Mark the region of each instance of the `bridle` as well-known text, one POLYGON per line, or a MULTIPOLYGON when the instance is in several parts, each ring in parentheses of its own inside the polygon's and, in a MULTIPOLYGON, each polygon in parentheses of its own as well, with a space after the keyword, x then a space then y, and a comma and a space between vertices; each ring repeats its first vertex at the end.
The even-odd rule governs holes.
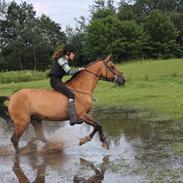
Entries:
POLYGON ((117 78, 117 73, 112 70, 103 60, 102 62, 104 63, 106 70, 106 72, 105 77, 103 77, 100 75, 89 70, 85 68, 83 71, 85 71, 94 75, 100 79, 101 80, 109 81, 112 82, 116 82, 117 78), (110 81, 110 79, 107 79, 108 74, 110 71, 113 75, 113 77, 110 81))
MULTIPOLYGON (((103 60, 102 62, 104 63, 106 70, 106 72, 105 77, 103 77, 100 75, 85 68, 83 71, 85 71, 89 73, 94 75, 99 78, 99 80, 109 81, 112 82, 116 82, 117 78, 117 73, 112 70, 103 60), (113 78, 110 80, 111 79, 107 79, 107 77, 109 72, 111 72, 113 74, 113 78)), ((77 90, 70 88, 71 90, 79 93, 86 94, 90 96, 91 96, 92 99, 93 97, 93 95, 87 92, 85 92, 77 90)))

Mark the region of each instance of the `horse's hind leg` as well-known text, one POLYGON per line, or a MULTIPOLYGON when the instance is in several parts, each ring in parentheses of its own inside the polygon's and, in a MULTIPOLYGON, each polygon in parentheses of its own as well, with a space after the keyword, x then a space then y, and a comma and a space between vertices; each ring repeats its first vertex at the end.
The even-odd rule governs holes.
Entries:
POLYGON ((15 125, 15 131, 12 137, 11 136, 11 140, 13 144, 17 154, 18 152, 19 154, 19 140, 23 133, 27 127, 27 125, 25 126, 20 125, 16 124, 15 125))
POLYGON ((48 141, 45 136, 43 128, 42 121, 38 119, 31 119, 31 122, 35 130, 37 138, 38 139, 45 143, 48 141))

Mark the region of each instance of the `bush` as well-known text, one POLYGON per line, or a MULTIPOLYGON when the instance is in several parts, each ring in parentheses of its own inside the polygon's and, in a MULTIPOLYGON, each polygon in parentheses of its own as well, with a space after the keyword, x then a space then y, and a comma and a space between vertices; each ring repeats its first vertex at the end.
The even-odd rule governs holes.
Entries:
POLYGON ((33 81, 38 80, 42 80, 47 78, 47 72, 31 71, 13 71, 9 72, 6 72, 0 73, 0 83, 5 83, 18 82, 33 81))

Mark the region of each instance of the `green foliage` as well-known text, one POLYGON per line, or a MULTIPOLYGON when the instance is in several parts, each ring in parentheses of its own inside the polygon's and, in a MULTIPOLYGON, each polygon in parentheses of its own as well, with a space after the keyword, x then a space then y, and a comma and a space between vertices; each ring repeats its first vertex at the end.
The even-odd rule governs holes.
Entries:
POLYGON ((19 5, 13 0, 8 7, 6 16, 1 22, 0 33, 2 46, 1 48, 2 54, 6 64, 1 64, 1 70, 5 70, 7 69, 11 70, 34 69, 45 69, 50 63, 50 58, 55 46, 65 41, 65 34, 61 31, 61 27, 50 19, 48 16, 43 15, 39 18, 35 17, 36 12, 34 11, 33 6, 28 4, 25 2, 19 5))
POLYGON ((120 20, 134 20, 136 19, 133 5, 129 4, 128 4, 125 2, 121 2, 119 7, 118 10, 119 8, 117 15, 120 20))
POLYGON ((98 19, 101 19, 111 15, 112 16, 116 14, 116 12, 113 4, 113 0, 107 0, 107 4, 105 1, 106 0, 95 0, 94 4, 91 9, 90 12, 91 10, 91 16, 92 14, 91 18, 93 22, 94 20, 98 19))
POLYGON ((149 45, 149 52, 153 54, 156 57, 163 57, 170 56, 172 53, 172 56, 175 56, 176 52, 179 48, 179 46, 176 42, 176 38, 178 37, 178 32, 176 28, 174 26, 169 17, 163 14, 158 10, 153 10, 145 19, 145 25, 144 23, 145 30, 148 34, 150 36, 148 41, 149 45))
POLYGON ((13 82, 13 83, 29 81, 33 81, 45 79, 47 76, 46 72, 30 71, 26 70, 28 71, 18 71, 4 72, 0 73, 0 83, 9 83, 13 82))
POLYGON ((113 1, 96 0, 90 11, 91 13, 91 18, 88 25, 82 23, 82 27, 79 33, 76 31, 72 33, 72 38, 79 38, 77 39, 72 39, 71 42, 79 46, 79 52, 82 58, 79 58, 81 64, 85 63, 85 64, 92 60, 112 53, 115 61, 119 62, 122 60, 130 60, 140 58, 160 58, 181 57, 183 52, 182 33, 180 16, 181 18, 181 13, 177 16, 173 17, 173 13, 171 11, 177 10, 177 6, 174 2, 171 7, 170 1, 164 2, 165 1, 158 2, 151 0, 136 1, 132 4, 128 3, 125 1, 121 1, 117 10, 114 8, 113 1), (78 44, 79 41, 83 44, 78 44))
POLYGON ((146 44, 147 36, 144 32, 142 26, 140 26, 133 21, 121 21, 115 16, 109 16, 102 19, 98 19, 91 23, 87 28, 85 51, 88 55, 90 58, 100 56, 106 55, 112 53, 114 58, 114 60, 119 61, 123 58, 135 57, 136 56, 140 55, 143 49, 145 44, 146 44))
POLYGON ((84 32, 86 25, 85 26, 85 21, 84 17, 80 17, 80 20, 77 20, 77 21, 79 25, 76 29, 70 28, 72 27, 67 27, 66 29, 67 43, 73 44, 74 45, 76 49, 77 55, 76 61, 71 63, 71 65, 77 66, 80 65, 80 66, 85 64, 86 62, 85 57, 84 59, 84 54, 83 50, 85 38, 85 32, 84 32))
POLYGON ((146 16, 152 11, 157 9, 165 13, 165 12, 169 13, 170 12, 183 12, 183 1, 181 0, 135 0, 134 7, 134 11, 137 17, 141 17, 146 16))
POLYGON ((180 48, 177 52, 177 55, 175 56, 180 57, 183 55, 183 20, 182 22, 183 18, 183 13, 176 12, 172 12, 170 15, 171 19, 174 24, 175 28, 179 31, 179 33, 176 40, 177 44, 181 45, 180 46, 180 48))
MULTIPOLYGON (((139 58, 160 58, 183 57, 183 25, 181 19, 183 15, 180 10, 183 3, 175 0, 162 1, 148 0, 138 0, 128 4, 127 1, 122 0, 117 10, 114 8, 113 1, 97 0, 91 8, 91 18, 88 25, 83 28, 82 43, 80 49, 84 58, 85 63, 108 54, 112 53, 115 61, 119 62, 122 60, 131 60, 139 58)), ((70 41, 76 44, 82 39, 78 39, 78 41, 70 41)))
POLYGON ((122 0, 114 6, 114 0, 95 0, 93 5, 90 8, 89 22, 86 17, 80 17, 80 20, 77 20, 78 26, 76 28, 68 27, 65 32, 61 31, 61 26, 53 21, 45 15, 38 17, 35 16, 36 13, 32 5, 24 2, 18 5, 14 0, 8 4, 4 0, 0 0, 0 71, 11 70, 23 70, 27 69, 42 70, 47 69, 50 64, 51 56, 54 50, 67 42, 76 46, 78 53, 77 61, 72 64, 77 65, 86 65, 88 62, 112 53, 115 61, 118 62, 142 58, 160 58, 183 57, 183 0, 142 0, 128 1, 122 0))
POLYGON ((0 0, 0 22, 4 17, 4 16, 6 13, 7 5, 5 1, 6 0, 0 0))

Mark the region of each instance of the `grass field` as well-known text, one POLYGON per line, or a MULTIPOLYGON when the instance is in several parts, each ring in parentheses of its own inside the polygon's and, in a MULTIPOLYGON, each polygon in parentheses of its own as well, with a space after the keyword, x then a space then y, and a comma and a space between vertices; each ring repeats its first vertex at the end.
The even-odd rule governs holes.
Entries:
MULTIPOLYGON (((113 84, 104 81, 100 81, 95 91, 94 96, 98 99, 94 104, 94 108, 103 107, 107 108, 114 107, 121 107, 127 109, 137 109, 151 111, 159 117, 178 120, 183 120, 183 59, 175 60, 146 61, 133 62, 127 63, 119 64, 118 67, 124 73, 126 80, 126 87, 119 87, 113 84)), ((0 84, 0 95, 10 95, 16 91, 22 88, 49 88, 49 79, 44 79, 44 80, 28 82, 11 83, 7 84, 0 84)))
POLYGON ((32 70, 24 70, 22 71, 18 71, 2 72, 0 74, 0 83, 5 83, 18 82, 25 81, 23 82, 32 81, 41 80, 46 78, 48 73, 47 72, 39 71, 39 72, 32 70))

